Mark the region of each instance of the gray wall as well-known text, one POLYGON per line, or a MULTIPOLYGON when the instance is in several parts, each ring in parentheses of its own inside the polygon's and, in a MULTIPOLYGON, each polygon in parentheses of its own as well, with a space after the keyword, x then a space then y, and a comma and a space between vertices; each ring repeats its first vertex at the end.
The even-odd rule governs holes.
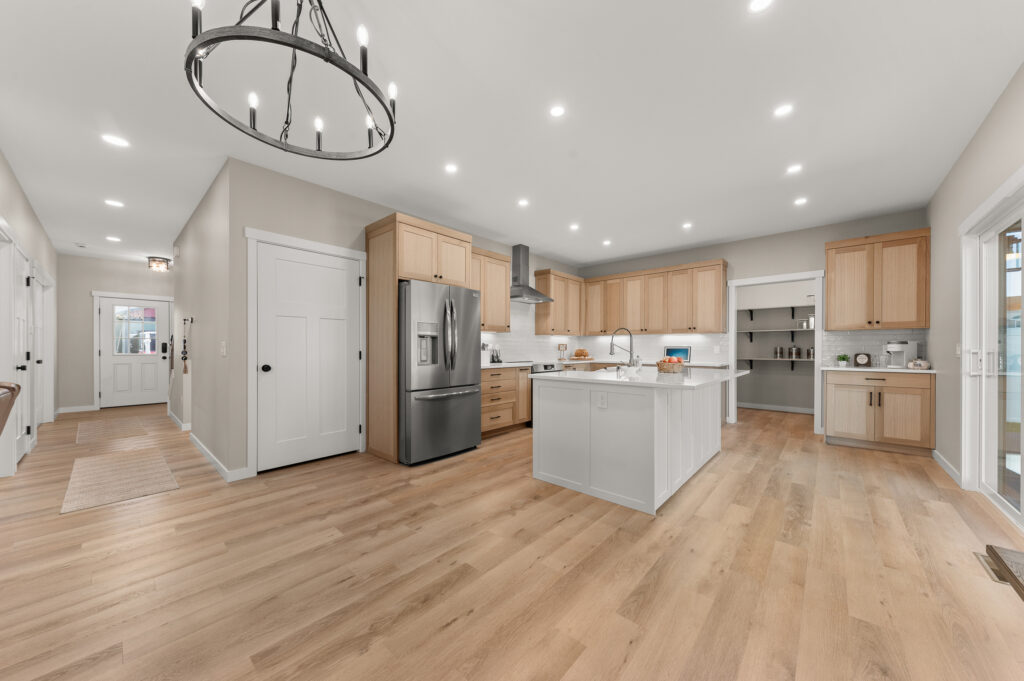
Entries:
POLYGON ((958 470, 962 470, 960 391, 961 360, 955 354, 956 345, 960 340, 961 307, 961 252, 958 231, 960 224, 1024 163, 1024 67, 1016 74, 936 192, 928 207, 928 215, 932 225, 931 326, 929 340, 931 359, 937 372, 936 449, 958 470))
POLYGON ((56 280, 58 267, 57 255, 50 239, 30 203, 6 158, 0 152, 0 217, 6 221, 13 232, 16 240, 29 257, 39 262, 49 275, 56 280))
POLYGON ((174 291, 173 274, 150 272, 145 262, 120 261, 60 254, 58 258, 58 271, 61 285, 57 287, 57 316, 59 323, 56 348, 57 356, 57 373, 56 408, 64 408, 88 406, 94 404, 93 320, 95 313, 91 291, 172 296, 174 291))
POLYGON ((192 434, 217 456, 227 451, 230 434, 226 426, 228 414, 227 402, 232 399, 244 399, 245 385, 240 396, 228 383, 228 363, 219 354, 219 341, 228 337, 229 314, 233 311, 228 297, 229 167, 226 163, 214 181, 175 241, 174 276, 175 289, 174 322, 175 346, 175 374, 170 396, 170 410, 182 421, 191 421, 192 434), (186 317, 195 317, 188 343, 191 390, 191 415, 185 414, 183 408, 180 354, 183 327, 182 320, 186 317))
POLYGON ((762 237, 685 250, 675 251, 638 258, 590 266, 582 268, 582 276, 590 277, 720 258, 728 261, 728 279, 736 279, 821 269, 825 268, 825 255, 824 244, 829 241, 928 227, 926 214, 924 208, 762 237))

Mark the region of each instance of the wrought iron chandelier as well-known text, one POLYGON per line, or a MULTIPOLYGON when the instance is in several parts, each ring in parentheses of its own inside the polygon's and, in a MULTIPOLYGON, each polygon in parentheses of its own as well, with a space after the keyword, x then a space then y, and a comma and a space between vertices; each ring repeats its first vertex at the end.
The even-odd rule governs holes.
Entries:
POLYGON ((205 105, 225 122, 253 138, 284 151, 315 158, 331 160, 353 160, 367 158, 380 153, 390 145, 394 137, 397 89, 394 83, 389 84, 387 96, 368 75, 368 31, 361 24, 355 33, 361 53, 358 66, 349 61, 321 0, 295 0, 296 12, 290 31, 281 31, 280 0, 243 0, 238 21, 233 25, 203 30, 201 17, 206 0, 192 0, 192 39, 185 56, 185 73, 191 88, 205 105), (253 41, 282 46, 291 50, 290 70, 286 86, 286 113, 279 135, 275 137, 260 131, 257 126, 258 95, 250 92, 248 121, 244 123, 215 101, 203 87, 203 70, 205 61, 219 45, 231 41, 253 41), (323 149, 324 125, 322 118, 318 117, 313 122, 312 147, 290 142, 292 119, 292 90, 299 52, 316 57, 339 70, 352 81, 356 93, 366 112, 367 148, 345 151, 331 151, 323 149), (270 1, 270 27, 250 25, 245 22, 270 1), (310 24, 320 43, 299 36, 299 27, 307 3, 310 24), (385 127, 379 124, 366 98, 365 92, 378 102, 387 119, 385 127))

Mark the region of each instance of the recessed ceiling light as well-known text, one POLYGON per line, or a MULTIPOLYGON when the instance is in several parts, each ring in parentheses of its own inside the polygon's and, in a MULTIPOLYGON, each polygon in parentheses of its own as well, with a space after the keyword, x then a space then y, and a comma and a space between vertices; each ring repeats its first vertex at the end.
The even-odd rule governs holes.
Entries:
POLYGON ((793 113, 794 109, 794 105, 790 103, 784 103, 774 108, 774 116, 777 118, 781 118, 786 117, 793 113))
POLYGON ((795 198, 794 205, 798 206, 802 206, 807 204, 809 200, 805 197, 800 197, 796 199, 795 198))
POLYGON ((751 0, 748 6, 749 11, 752 13, 760 13, 767 9, 773 4, 774 0, 751 0))
POLYGON ((789 175, 793 175, 798 174, 802 172, 803 168, 802 164, 793 164, 787 167, 786 174, 789 175))
POLYGON ((106 199, 105 204, 109 206, 119 208, 123 208, 125 204, 119 200, 111 199, 106 199))
POLYGON ((686 222, 682 224, 682 228, 685 230, 690 230, 693 226, 694 225, 690 222, 686 222))
POLYGON ((453 174, 457 173, 458 169, 457 165, 453 163, 447 163, 444 168, 447 174, 453 174))
POLYGON ((121 242, 121 238, 114 236, 107 236, 106 239, 107 240, 111 242, 121 242))
POLYGON ((609 240, 604 240, 603 243, 604 246, 609 246, 611 245, 611 241, 609 240))
POLYGON ((130 147, 130 143, 125 139, 121 137, 111 134, 102 134, 102 139, 109 144, 119 147, 130 147))
POLYGON ((530 202, 527 198, 521 198, 517 201, 517 205, 524 208, 529 206, 530 202))
POLYGON ((550 110, 550 116, 557 118, 562 117, 566 112, 566 108, 562 105, 553 105, 550 110))
POLYGON ((578 231, 580 226, 576 223, 574 223, 569 226, 570 230, 574 231, 578 231))

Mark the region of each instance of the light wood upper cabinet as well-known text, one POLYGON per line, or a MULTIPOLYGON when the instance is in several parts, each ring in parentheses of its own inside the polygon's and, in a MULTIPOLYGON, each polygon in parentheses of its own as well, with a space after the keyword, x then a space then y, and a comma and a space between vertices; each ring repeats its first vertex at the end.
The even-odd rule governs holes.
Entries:
POLYGON ((688 269, 671 271, 668 275, 667 309, 669 333, 690 333, 693 329, 693 303, 692 270, 688 269))
POLYGON ((713 265, 704 267, 695 268, 692 273, 693 301, 693 331, 697 333, 725 333, 725 316, 723 292, 724 288, 724 267, 720 265, 713 265))
POLYGON ((471 243, 442 235, 437 235, 437 273, 439 282, 467 288, 470 286, 471 262, 471 243))
POLYGON ((604 282, 588 282, 584 284, 585 311, 584 328, 586 336, 605 334, 604 323, 604 295, 604 282))
POLYGON ((875 276, 876 284, 874 294, 875 328, 927 328, 929 324, 929 237, 914 238, 884 241, 875 245, 875 276))
POLYGON ((432 281, 437 281, 437 233, 409 225, 399 223, 398 230, 398 278, 432 281))
POLYGON ((622 281, 622 321, 621 325, 636 333, 644 332, 644 315, 645 311, 644 296, 645 283, 644 276, 625 277, 622 281))
POLYGON ((583 332, 581 323, 582 305, 582 279, 576 276, 550 270, 535 271, 535 286, 537 290, 552 298, 553 302, 535 305, 535 335, 567 335, 580 336, 583 332))
POLYGON ((510 332, 510 258, 506 256, 474 248, 472 254, 470 287, 481 291, 481 331, 499 332, 510 332))
POLYGON ((583 331, 582 324, 583 306, 582 291, 583 283, 574 279, 566 279, 566 288, 565 323, 568 336, 577 336, 582 335, 583 331))
POLYGON ((397 225, 397 278, 430 281, 470 288, 472 275, 472 248, 471 237, 452 230, 421 221, 414 225, 399 221, 397 225))
POLYGON ((668 303, 669 273, 644 275, 644 323, 643 332, 648 333, 668 333, 669 326, 668 317, 668 303))
POLYGON ((927 328, 930 323, 930 229, 826 243, 826 330, 927 328))
POLYGON ((603 334, 611 334, 617 329, 623 326, 623 316, 622 312, 623 304, 623 279, 609 279, 604 282, 603 301, 603 334))

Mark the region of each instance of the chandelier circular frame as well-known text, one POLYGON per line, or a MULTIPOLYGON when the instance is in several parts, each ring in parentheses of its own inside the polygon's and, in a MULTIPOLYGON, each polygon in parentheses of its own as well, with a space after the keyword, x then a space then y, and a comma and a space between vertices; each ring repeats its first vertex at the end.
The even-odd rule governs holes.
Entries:
POLYGON ((372 157, 386 150, 395 136, 395 116, 384 93, 361 69, 334 51, 311 41, 284 31, 255 26, 237 25, 214 28, 204 31, 191 41, 185 55, 185 73, 192 90, 209 109, 228 124, 249 136, 284 151, 318 159, 333 160, 357 160, 372 157), (214 46, 231 41, 249 41, 269 43, 295 50, 320 59, 343 72, 368 92, 380 105, 387 117, 389 124, 380 144, 354 151, 325 151, 289 143, 261 132, 234 117, 208 94, 202 85, 195 69, 195 63, 202 60, 200 53, 207 55, 214 46))

